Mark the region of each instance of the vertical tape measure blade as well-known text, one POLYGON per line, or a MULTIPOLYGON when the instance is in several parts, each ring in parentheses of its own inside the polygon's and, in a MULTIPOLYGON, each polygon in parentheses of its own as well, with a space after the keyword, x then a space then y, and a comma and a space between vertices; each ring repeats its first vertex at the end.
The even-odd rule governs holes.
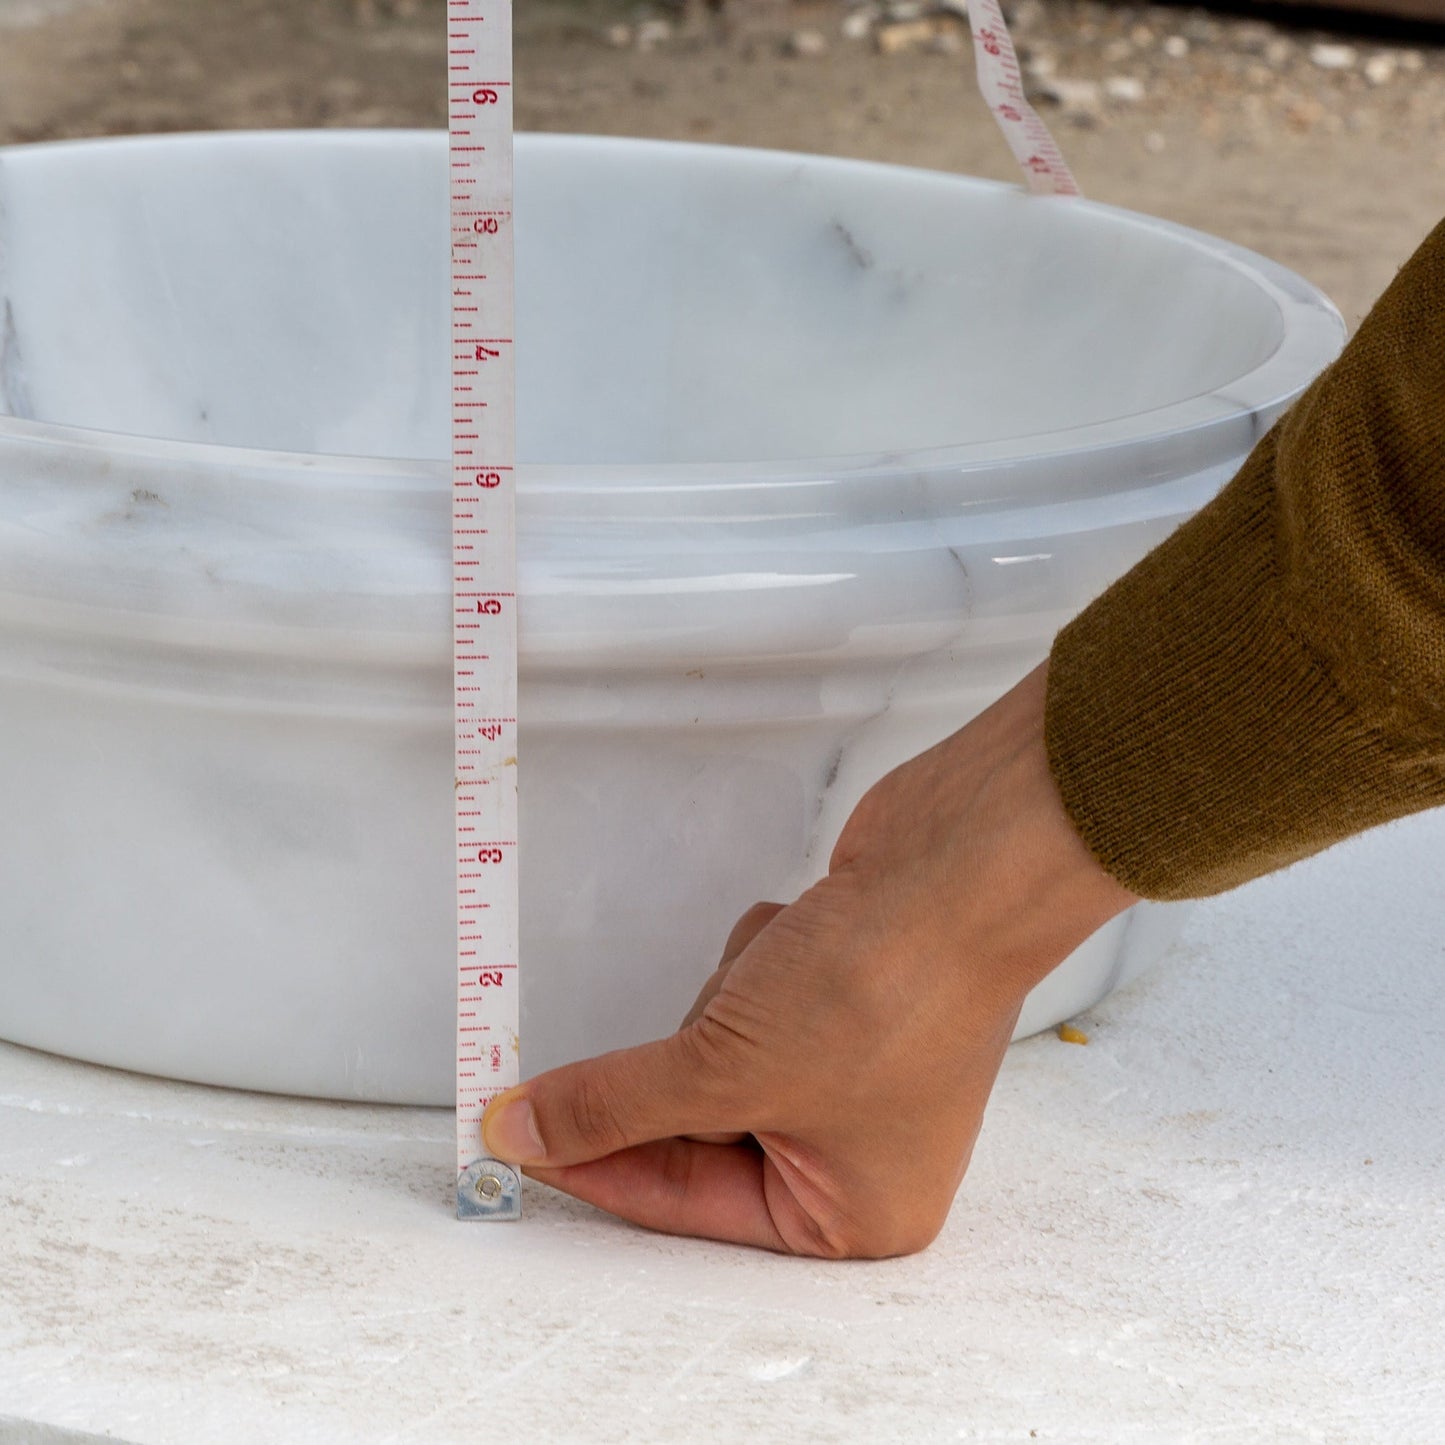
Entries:
POLYGON ((974 44, 978 87, 1034 193, 1064 196, 1079 196, 1079 187, 1048 128, 1027 99, 1017 56, 998 0, 968 0, 968 15, 974 44))
POLYGON ((521 1212, 520 1180, 515 1170, 483 1156, 479 1121, 488 1102, 520 1079, 517 852, 517 682, 512 192, 512 12, 510 0, 447 0, 451 291, 453 627, 457 921, 457 1218, 514 1220, 521 1212))

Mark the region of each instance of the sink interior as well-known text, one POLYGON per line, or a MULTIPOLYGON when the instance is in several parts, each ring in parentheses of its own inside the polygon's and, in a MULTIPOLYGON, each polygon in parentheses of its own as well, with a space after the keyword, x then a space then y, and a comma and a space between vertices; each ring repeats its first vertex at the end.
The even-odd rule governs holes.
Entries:
MULTIPOLYGON (((1139 218, 926 173, 689 146, 593 144, 520 136, 516 156, 519 456, 553 464, 716 462, 882 453, 1025 436, 1137 414, 1224 387, 1272 354, 1283 331, 1273 298, 1227 261, 1139 218)), ((303 452, 440 459, 447 454, 446 146, 442 134, 315 132, 29 149, 0 156, 0 410, 34 419, 130 434, 303 452)))

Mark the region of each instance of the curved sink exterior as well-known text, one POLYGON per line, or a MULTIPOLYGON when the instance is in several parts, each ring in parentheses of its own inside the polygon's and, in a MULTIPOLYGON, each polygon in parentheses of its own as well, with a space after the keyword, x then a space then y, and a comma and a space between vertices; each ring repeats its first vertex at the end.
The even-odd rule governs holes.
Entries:
MULTIPOLYGON (((1288 272, 1208 237, 1087 203, 1034 201, 1005 186, 862 164, 652 143, 521 137, 518 144, 520 395, 520 776, 525 1072, 658 1035, 681 1019, 737 915, 758 898, 790 898, 821 875, 842 822, 872 781, 971 718, 1045 656, 1055 630, 1220 487, 1268 424, 1340 347, 1344 329, 1327 301, 1288 272), (1039 330, 1062 307, 1076 318, 1064 362, 1039 330), (606 236, 595 276, 573 255, 583 222, 606 236), (845 347, 883 337, 861 380, 845 347), (599 362, 597 347, 631 316, 635 326, 599 362), (897 420, 855 414, 885 394, 897 420)), ((417 218, 446 213, 441 135, 319 133, 106 142, 0 150, 0 828, 0 1037, 104 1063, 228 1086, 437 1105, 452 1099, 453 966, 444 239, 417 218), (71 255, 80 187, 94 206, 113 189, 116 229, 71 255), (342 232, 341 291, 293 270, 342 232)), ((1184 911, 1145 904, 1103 929, 1029 996, 1020 1034, 1073 1015, 1159 957, 1184 911)))

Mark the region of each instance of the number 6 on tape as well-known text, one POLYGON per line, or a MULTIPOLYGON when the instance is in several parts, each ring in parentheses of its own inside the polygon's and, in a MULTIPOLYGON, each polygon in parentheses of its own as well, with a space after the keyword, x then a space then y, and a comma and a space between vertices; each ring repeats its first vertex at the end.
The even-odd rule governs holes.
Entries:
POLYGON ((517 685, 512 203, 512 72, 510 0, 447 0, 450 192, 455 816, 457 895, 457 1218, 516 1219, 521 1213, 520 1179, 515 1169, 483 1155, 479 1121, 490 1100, 519 1081, 517 802, 517 685))

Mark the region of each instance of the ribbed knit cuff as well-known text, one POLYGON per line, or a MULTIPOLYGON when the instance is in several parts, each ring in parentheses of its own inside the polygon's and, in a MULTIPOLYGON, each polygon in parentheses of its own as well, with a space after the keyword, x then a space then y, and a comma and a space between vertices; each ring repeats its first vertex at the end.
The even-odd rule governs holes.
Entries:
POLYGON ((1066 809, 1095 857, 1120 883, 1146 898, 1180 898, 1222 892, 1379 823, 1445 802, 1445 226, 1442 222, 1395 277, 1344 352, 1260 443, 1222 494, 1091 605, 1055 639, 1048 674, 1045 745, 1066 809))
POLYGON ((1091 852, 1115 879, 1144 898, 1173 899, 1220 893, 1390 818, 1445 802, 1445 773, 1438 753, 1380 735, 1291 628, 1284 612, 1277 560, 1278 500, 1272 483, 1278 427, 1256 449, 1229 487, 1060 632, 1051 653, 1046 706, 1046 747, 1066 809, 1091 852))

